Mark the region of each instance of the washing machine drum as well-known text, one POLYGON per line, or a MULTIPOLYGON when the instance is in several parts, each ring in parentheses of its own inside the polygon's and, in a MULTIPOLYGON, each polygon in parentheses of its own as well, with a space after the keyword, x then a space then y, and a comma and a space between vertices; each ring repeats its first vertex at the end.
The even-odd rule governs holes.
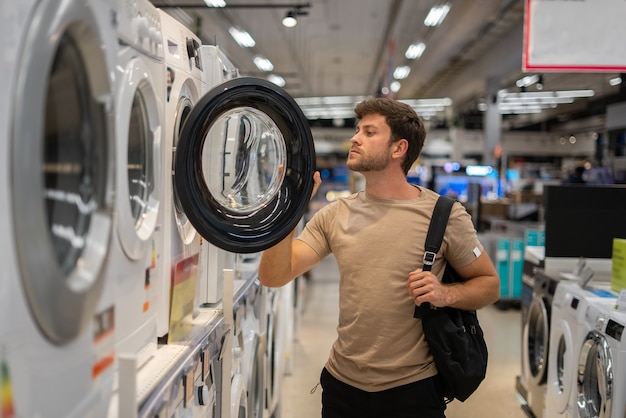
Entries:
POLYGON ((285 238, 295 227, 306 210, 312 192, 315 155, 312 135, 306 118, 294 100, 282 89, 266 80, 246 77, 227 81, 207 93, 195 106, 183 126, 176 152, 175 171, 175 186, 185 213, 198 232, 211 243, 225 250, 238 253, 251 253, 265 250, 285 238))

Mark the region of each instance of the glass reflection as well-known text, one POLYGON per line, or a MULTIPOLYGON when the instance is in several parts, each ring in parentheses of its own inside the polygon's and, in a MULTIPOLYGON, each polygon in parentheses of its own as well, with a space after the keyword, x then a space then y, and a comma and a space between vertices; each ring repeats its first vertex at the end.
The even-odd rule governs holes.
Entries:
POLYGON ((137 227, 142 220, 146 210, 149 197, 153 191, 154 187, 154 175, 152 163, 153 159, 152 151, 153 149, 151 132, 148 125, 149 118, 144 97, 138 89, 132 105, 129 128, 127 166, 129 193, 131 213, 136 222, 137 227))
POLYGON ((50 235, 54 252, 61 271, 67 276, 71 273, 86 247, 86 236, 89 230, 92 215, 98 208, 97 189, 102 179, 98 177, 99 159, 97 142, 101 139, 102 133, 94 131, 94 127, 98 126, 91 111, 96 104, 93 100, 80 52, 73 38, 66 33, 60 41, 50 74, 45 107, 45 122, 43 144, 43 154, 44 198, 50 235))
POLYGON ((206 187, 213 197, 221 206, 238 213, 249 213, 263 207, 275 197, 284 178, 283 168, 286 164, 286 156, 285 141, 280 130, 269 116, 251 107, 239 107, 226 112, 209 128, 202 152, 203 174, 206 187))

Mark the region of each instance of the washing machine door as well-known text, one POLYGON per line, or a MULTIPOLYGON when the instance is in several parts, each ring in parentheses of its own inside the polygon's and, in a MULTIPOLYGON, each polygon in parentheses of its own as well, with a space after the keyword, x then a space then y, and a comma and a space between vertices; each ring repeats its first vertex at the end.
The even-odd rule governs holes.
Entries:
POLYGON ((581 417, 611 418, 612 399, 614 387, 613 362, 608 342, 602 334, 596 331, 592 331, 588 333, 582 346, 578 361, 578 390, 577 401, 579 412, 581 417))
POLYGON ((547 374, 548 353, 549 339, 549 326, 550 320, 548 311, 545 300, 538 295, 535 295, 529 309, 528 316, 528 320, 524 329, 524 333, 523 342, 525 346, 526 363, 529 368, 529 378, 533 384, 538 385, 546 382, 547 374))
POLYGON ((315 155, 312 135, 306 118, 294 100, 283 89, 263 79, 243 77, 227 81, 211 90, 196 104, 183 127, 177 148, 175 167, 175 187, 185 212, 196 230, 211 243, 225 250, 237 253, 251 253, 265 250, 285 238, 296 226, 307 207, 312 190, 315 155))
POLYGON ((554 404, 556 411, 560 414, 564 415, 570 401, 574 384, 574 378, 573 374, 576 367, 573 349, 574 351, 572 333, 568 320, 559 320, 554 326, 551 332, 548 370, 549 398, 554 404))
POLYGON ((105 54, 103 32, 98 30, 98 17, 87 1, 40 1, 31 18, 33 25, 27 30, 18 67, 19 76, 15 89, 11 136, 11 169, 13 222, 15 226, 15 246, 19 258, 20 276, 33 319, 47 339, 54 344, 67 344, 78 336, 93 319, 93 313, 100 295, 104 278, 101 271, 106 256, 112 228, 113 162, 112 96, 111 61, 105 54))

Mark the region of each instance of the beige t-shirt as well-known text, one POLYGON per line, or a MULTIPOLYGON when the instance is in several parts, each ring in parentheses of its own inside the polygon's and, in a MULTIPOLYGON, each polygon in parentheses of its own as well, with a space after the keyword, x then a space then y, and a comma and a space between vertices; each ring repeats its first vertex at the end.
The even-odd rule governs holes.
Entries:
MULTIPOLYGON (((421 195, 414 200, 386 200, 377 198, 362 191, 328 205, 315 214, 298 238, 307 244, 322 258, 333 252, 337 260, 340 276, 339 320, 337 328, 338 337, 331 350, 326 367, 333 376, 348 384, 369 392, 381 391, 434 376, 437 372, 424 338, 420 320, 413 317, 414 302, 405 288, 409 272, 421 267, 426 233, 438 194, 420 187, 421 195)), ((462 267, 476 260, 476 248, 483 251, 468 213, 460 203, 454 203, 441 249, 431 271, 441 279, 444 265, 444 255, 453 267, 462 267)))

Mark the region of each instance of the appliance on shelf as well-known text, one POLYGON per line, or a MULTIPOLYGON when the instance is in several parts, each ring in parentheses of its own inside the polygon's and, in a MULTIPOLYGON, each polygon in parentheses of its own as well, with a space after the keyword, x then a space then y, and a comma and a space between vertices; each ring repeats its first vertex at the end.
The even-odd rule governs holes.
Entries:
POLYGON ((101 0, 10 1, 4 2, 0 22, 0 48, 3 56, 0 67, 6 89, 0 99, 0 154, 3 158, 0 192, 0 227, 4 234, 0 250, 3 272, 0 281, 0 359, 3 413, 26 417, 39 416, 88 417, 105 415, 113 385, 115 328, 111 307, 114 301, 102 290, 108 286, 108 279, 103 273, 113 229, 114 153, 114 74, 116 44, 112 2, 101 0))

